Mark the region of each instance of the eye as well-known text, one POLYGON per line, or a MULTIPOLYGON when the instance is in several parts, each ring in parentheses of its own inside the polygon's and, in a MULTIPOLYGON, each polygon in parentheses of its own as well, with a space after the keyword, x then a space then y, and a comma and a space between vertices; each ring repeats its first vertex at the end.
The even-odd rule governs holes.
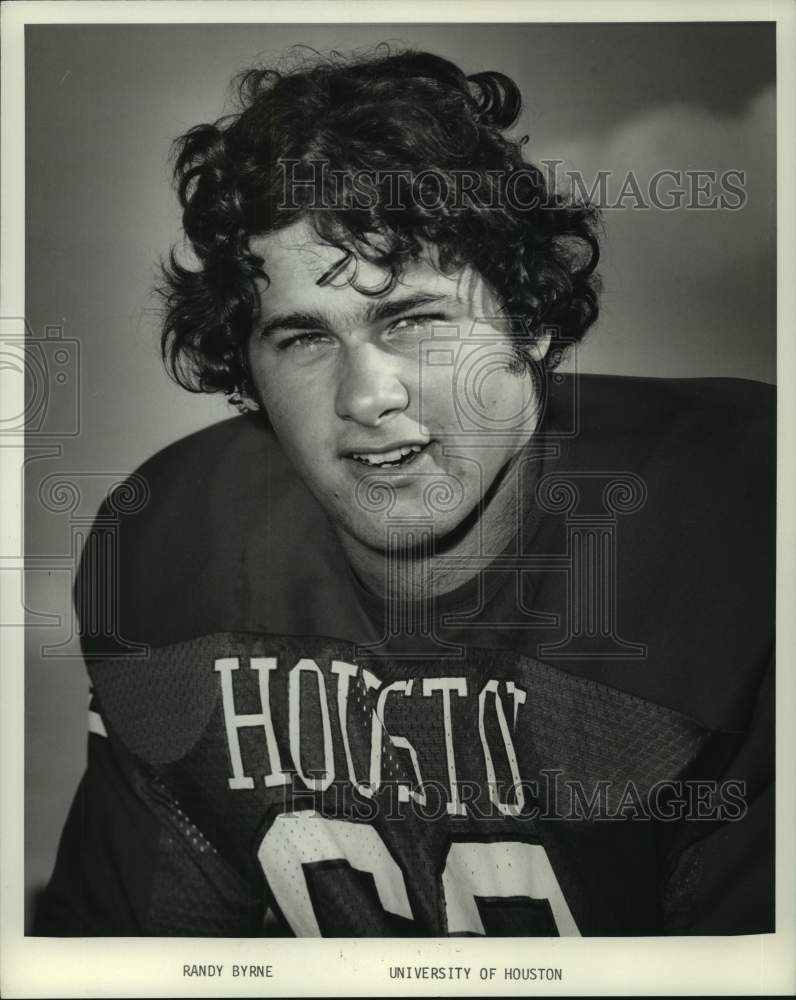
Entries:
POLYGON ((433 323, 448 322, 447 317, 441 313, 419 314, 401 318, 388 328, 387 334, 391 336, 399 336, 403 335, 415 337, 430 336, 433 323))
POLYGON ((293 350, 303 352, 312 353, 331 341, 329 334, 319 331, 307 331, 284 338, 278 342, 277 349, 281 351, 293 350))

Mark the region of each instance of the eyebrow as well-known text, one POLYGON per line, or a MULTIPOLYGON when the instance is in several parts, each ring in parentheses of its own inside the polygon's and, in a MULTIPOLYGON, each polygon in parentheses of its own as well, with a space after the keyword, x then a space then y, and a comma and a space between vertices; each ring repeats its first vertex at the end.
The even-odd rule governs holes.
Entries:
MULTIPOLYGON (((463 304, 456 298, 446 293, 419 293, 400 298, 380 301, 369 301, 362 315, 365 322, 375 322, 387 320, 415 308, 426 305, 445 302, 452 304, 463 304)), ((312 330, 333 331, 333 325, 328 315, 320 312, 300 310, 271 316, 260 329, 260 337, 266 337, 280 330, 310 331, 312 330)))

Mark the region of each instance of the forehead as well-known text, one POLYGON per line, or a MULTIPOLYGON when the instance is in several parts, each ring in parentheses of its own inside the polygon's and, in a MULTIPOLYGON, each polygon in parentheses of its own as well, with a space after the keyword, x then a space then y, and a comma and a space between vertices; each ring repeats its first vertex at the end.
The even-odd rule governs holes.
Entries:
POLYGON ((323 241, 308 221, 300 220, 283 229, 251 240, 251 250, 263 259, 269 283, 262 296, 263 317, 294 310, 350 310, 355 304, 372 302, 374 298, 387 300, 418 292, 444 295, 460 302, 474 313, 486 307, 488 295, 483 281, 471 267, 463 267, 444 275, 435 264, 433 251, 430 247, 419 260, 407 262, 397 282, 389 284, 390 273, 387 269, 358 257, 350 259, 335 276, 319 285, 318 281, 345 260, 346 252, 323 241))

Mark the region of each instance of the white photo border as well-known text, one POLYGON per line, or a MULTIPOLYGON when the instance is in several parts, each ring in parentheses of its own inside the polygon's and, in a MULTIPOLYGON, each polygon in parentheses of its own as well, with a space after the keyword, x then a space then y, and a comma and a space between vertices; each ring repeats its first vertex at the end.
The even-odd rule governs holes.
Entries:
MULTIPOLYGON (((12 2, 2 7, 2 258, 0 317, 24 316, 24 26, 36 23, 159 23, 476 21, 777 21, 778 311, 779 434, 778 535, 778 631, 777 934, 750 937, 573 939, 424 939, 402 940, 47 939, 23 936, 24 661, 22 629, 0 629, 1 654, 2 809, 0 919, 0 993, 6 997, 89 997, 211 996, 526 995, 533 989, 544 995, 792 995, 796 989, 796 882, 794 875, 796 808, 794 785, 796 684, 789 657, 796 648, 796 616, 787 612, 796 597, 795 441, 796 437, 796 348, 792 337, 796 324, 794 231, 796 161, 793 124, 796 99, 795 5, 787 0, 767 2, 587 2, 420 2, 280 0, 273 2, 164 2, 96 3, 12 2), (271 964, 273 979, 185 979, 182 967, 189 964, 271 964), (435 980, 392 981, 387 970, 390 965, 469 966, 473 972, 467 982, 435 980), (532 984, 482 976, 481 970, 528 965, 562 967, 563 981, 532 984)), ((19 448, 0 447, 2 498, 2 553, 23 551, 19 448)), ((0 574, 0 622, 14 620, 21 611, 21 598, 0 574)), ((23 393, 20 379, 6 405, 21 413, 23 393)))

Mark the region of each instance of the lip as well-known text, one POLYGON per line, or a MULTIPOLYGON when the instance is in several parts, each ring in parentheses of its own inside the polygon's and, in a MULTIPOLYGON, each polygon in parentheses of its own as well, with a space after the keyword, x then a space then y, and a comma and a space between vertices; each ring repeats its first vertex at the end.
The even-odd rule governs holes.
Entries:
POLYGON ((419 440, 421 439, 405 439, 394 442, 390 442, 377 448, 371 446, 348 448, 343 452, 343 457, 350 458, 355 454, 376 455, 382 455, 401 448, 418 446, 422 449, 429 444, 431 439, 419 440))
MULTIPOLYGON (((349 453, 345 454, 346 464, 358 478, 366 476, 377 476, 381 478, 389 478, 395 485, 399 485, 399 481, 416 482, 417 478, 417 473, 423 469, 431 458, 431 450, 433 446, 433 439, 423 444, 416 442, 411 442, 397 447, 407 447, 411 444, 418 444, 421 448, 410 461, 393 466, 381 467, 375 465, 371 467, 355 458, 349 453)), ((357 452, 357 454, 379 454, 386 453, 393 449, 389 448, 383 452, 379 451, 357 452)))

